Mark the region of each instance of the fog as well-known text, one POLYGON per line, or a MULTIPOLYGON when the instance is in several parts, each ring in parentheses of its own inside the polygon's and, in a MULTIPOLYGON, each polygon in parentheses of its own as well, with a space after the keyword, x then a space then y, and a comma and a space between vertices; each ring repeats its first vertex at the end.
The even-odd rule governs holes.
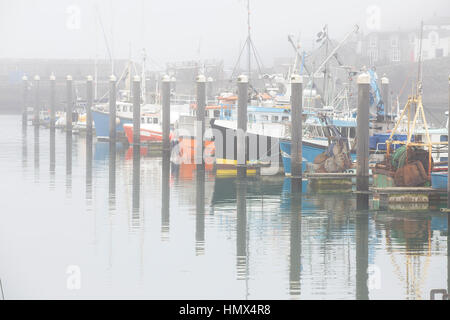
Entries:
MULTIPOLYGON (((165 63, 171 61, 206 59, 224 59, 228 66, 236 60, 247 35, 247 0, 150 0, 95 0, 0 0, 0 35, 1 41, 0 58, 109 58, 108 45, 113 58, 129 58, 140 59, 142 48, 146 48, 151 68, 163 68, 165 63)), ((436 14, 441 16, 450 13, 450 4, 448 0, 417 0, 403 1, 381 0, 353 0, 341 1, 325 0, 305 1, 283 0, 252 0, 250 4, 252 35, 254 43, 265 65, 271 65, 276 57, 292 56, 292 50, 287 40, 287 34, 294 34, 304 48, 311 48, 316 34, 322 29, 323 25, 328 24, 330 38, 340 39, 356 24, 360 24, 362 32, 368 32, 369 7, 374 6, 380 9, 379 29, 390 30, 418 28, 421 19, 427 19, 436 14)))

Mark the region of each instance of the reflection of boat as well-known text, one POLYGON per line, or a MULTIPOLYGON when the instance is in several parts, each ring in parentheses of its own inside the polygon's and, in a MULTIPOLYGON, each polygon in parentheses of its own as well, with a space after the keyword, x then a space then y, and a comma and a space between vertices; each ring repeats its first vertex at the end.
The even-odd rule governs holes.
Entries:
MULTIPOLYGON (((96 142, 94 146, 94 160, 98 161, 107 160, 109 156, 109 143, 107 142, 96 142)), ((124 149, 124 145, 121 143, 117 143, 116 148, 116 152, 122 152, 124 149)))

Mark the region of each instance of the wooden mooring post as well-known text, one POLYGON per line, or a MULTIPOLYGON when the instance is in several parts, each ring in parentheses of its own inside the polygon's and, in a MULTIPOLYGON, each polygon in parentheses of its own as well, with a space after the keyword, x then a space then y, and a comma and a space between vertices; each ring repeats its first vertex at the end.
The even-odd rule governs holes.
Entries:
POLYGON ((303 80, 300 75, 295 74, 291 78, 291 123, 292 127, 291 142, 291 193, 302 193, 302 120, 302 102, 303 80))
POLYGON ((369 118, 370 96, 370 77, 368 73, 361 73, 358 78, 358 98, 357 121, 357 128, 356 132, 357 140, 357 166, 356 179, 357 201, 357 210, 367 210, 369 202, 369 118))
POLYGON ((248 77, 244 75, 240 75, 237 80, 238 88, 237 131, 237 176, 240 178, 247 176, 247 139, 246 135, 247 131, 247 118, 248 96, 248 77))

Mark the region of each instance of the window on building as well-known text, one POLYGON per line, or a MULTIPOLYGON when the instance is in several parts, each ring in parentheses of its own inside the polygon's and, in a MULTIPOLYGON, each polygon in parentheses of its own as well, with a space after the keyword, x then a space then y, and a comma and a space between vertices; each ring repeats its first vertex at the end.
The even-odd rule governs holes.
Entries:
POLYGON ((438 45, 439 40, 438 35, 437 33, 433 31, 434 32, 430 32, 429 37, 431 47, 432 45, 433 47, 438 45))
POLYGON ((370 63, 372 64, 378 60, 378 50, 375 48, 373 48, 369 50, 369 55, 370 63))
POLYGON ((398 46, 399 40, 397 36, 394 36, 390 38, 391 42, 390 40, 391 44, 391 47, 397 48, 398 46))
POLYGON ((370 38, 369 43, 369 47, 373 48, 377 47, 377 39, 376 35, 372 35, 370 38))
POLYGON ((219 118, 220 116, 220 110, 214 110, 213 114, 214 112, 214 118, 219 118))
POLYGON ((154 124, 158 124, 158 118, 153 118, 153 122, 154 124))
POLYGON ((272 122, 278 122, 279 118, 278 116, 272 116, 272 122))
POLYGON ((435 53, 435 57, 438 58, 443 57, 444 54, 443 49, 444 48, 438 48, 440 49, 436 49, 435 53))
POLYGON ((283 116, 282 119, 282 121, 289 121, 289 117, 287 116, 283 116))
POLYGON ((400 52, 398 48, 392 48, 392 52, 391 61, 394 62, 399 62, 400 60, 400 52))

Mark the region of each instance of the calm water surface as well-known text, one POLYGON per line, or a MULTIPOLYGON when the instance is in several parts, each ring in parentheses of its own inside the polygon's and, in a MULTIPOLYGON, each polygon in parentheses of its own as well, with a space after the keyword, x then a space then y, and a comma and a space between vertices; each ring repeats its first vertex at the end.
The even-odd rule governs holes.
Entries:
POLYGON ((0 223, 0 274, 6 299, 138 298, 159 299, 429 299, 430 289, 448 289, 448 264, 447 215, 439 212, 355 212, 356 202, 352 194, 321 194, 304 185, 302 198, 289 196, 290 180, 282 178, 265 178, 240 182, 230 179, 216 179, 207 172, 204 183, 189 166, 175 167, 166 160, 149 154, 133 158, 133 150, 117 145, 114 151, 107 143, 93 141, 91 154, 85 137, 74 135, 72 141, 66 141, 65 134, 57 130, 52 140, 48 129, 35 130, 30 126, 23 132, 19 116, 0 116, 0 188, 1 200, 0 223), (72 286, 75 275, 80 286, 72 286))

